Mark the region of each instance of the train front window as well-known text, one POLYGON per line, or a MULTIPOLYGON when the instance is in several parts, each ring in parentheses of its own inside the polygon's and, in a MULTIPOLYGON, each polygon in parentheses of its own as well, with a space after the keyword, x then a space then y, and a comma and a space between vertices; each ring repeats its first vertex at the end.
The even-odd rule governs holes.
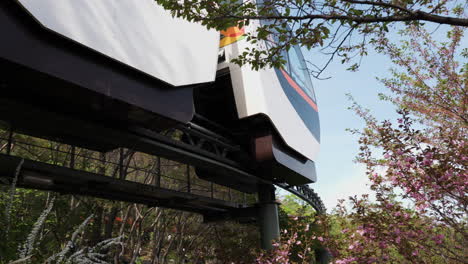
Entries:
MULTIPOLYGON (((281 55, 286 62, 284 68, 291 77, 311 99, 316 103, 316 99, 312 82, 305 60, 300 47, 296 45, 291 47, 288 51, 282 51, 281 55)), ((269 36, 269 41, 266 41, 266 45, 267 49, 280 43, 279 39, 277 34, 273 33, 269 36)), ((261 8, 264 4, 265 0, 257 0, 257 5, 261 8)), ((264 25, 268 25, 272 23, 271 21, 267 20, 263 20, 260 22, 264 25)), ((287 29, 291 30, 288 26, 287 29)))
POLYGON ((288 51, 287 62, 287 68, 288 72, 291 76, 296 82, 307 94, 314 101, 316 101, 312 83, 305 61, 299 46, 294 46, 288 51))

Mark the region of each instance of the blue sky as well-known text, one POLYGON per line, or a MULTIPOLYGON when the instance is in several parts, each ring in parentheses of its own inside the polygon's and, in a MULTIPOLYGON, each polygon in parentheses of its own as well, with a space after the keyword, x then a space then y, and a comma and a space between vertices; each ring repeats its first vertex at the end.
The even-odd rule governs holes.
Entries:
MULTIPOLYGON (((375 78, 388 76, 392 64, 388 58, 381 54, 370 53, 363 61, 359 71, 355 72, 346 71, 346 66, 340 64, 338 60, 330 65, 325 75, 333 78, 324 81, 314 80, 315 91, 317 96, 321 127, 321 148, 318 160, 316 162, 318 178, 317 183, 310 185, 321 197, 329 211, 336 205, 338 199, 369 192, 364 166, 354 162, 359 146, 357 142, 358 137, 345 130, 349 128, 362 128, 364 125, 363 121, 347 108, 352 104, 347 98, 346 94, 350 93, 358 103, 371 110, 374 115, 381 120, 397 118, 392 104, 378 100, 378 93, 387 91, 384 86, 375 78)), ((308 55, 309 60, 313 57, 308 55)))
MULTIPOLYGON (((324 75, 333 77, 331 79, 322 81, 314 80, 314 85, 319 107, 321 130, 321 148, 319 156, 316 161, 318 181, 311 185, 321 197, 329 212, 336 206, 338 199, 370 192, 367 185, 368 181, 363 164, 355 164, 354 160, 358 153, 358 137, 345 130, 349 128, 363 128, 364 122, 351 111, 347 109, 352 104, 346 97, 347 93, 351 94, 358 103, 371 110, 372 114, 379 120, 391 119, 395 120, 397 116, 394 106, 387 102, 379 101, 378 93, 390 93, 376 78, 390 77, 389 69, 396 66, 384 55, 371 52, 364 59, 358 72, 352 72, 346 71, 346 66, 339 63, 339 59, 332 63, 324 75)), ((436 40, 442 41, 446 39, 447 26, 427 25, 426 27, 436 40)), ((306 60, 319 59, 321 57, 305 52, 306 60)), ((463 36, 460 47, 468 47, 468 36, 463 36)), ((393 34, 393 40, 398 38, 398 34, 393 34)), ((460 55, 458 61, 463 61, 460 55)))

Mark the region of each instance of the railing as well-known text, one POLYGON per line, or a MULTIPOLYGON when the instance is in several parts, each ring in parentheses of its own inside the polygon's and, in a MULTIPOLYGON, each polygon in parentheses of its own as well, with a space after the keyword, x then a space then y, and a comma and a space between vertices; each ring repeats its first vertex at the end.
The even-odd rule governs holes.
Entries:
POLYGON ((310 205, 316 210, 318 214, 323 214, 326 212, 326 208, 318 194, 314 192, 314 190, 307 185, 295 186, 289 186, 286 184, 275 184, 278 186, 294 194, 306 202, 310 205))
POLYGON ((110 177, 132 181, 172 190, 191 193, 208 197, 248 205, 256 202, 255 195, 243 193, 233 189, 215 184, 198 178, 193 167, 163 158, 127 149, 121 148, 105 153, 82 148, 49 140, 42 139, 5 130, 0 130, 0 153, 16 156, 45 163, 103 175, 110 177))
MULTIPOLYGON (((106 153, 90 150, 69 145, 12 132, 8 130, 0 130, 0 153, 22 157, 28 159, 90 172, 151 185, 162 188, 191 193, 217 199, 239 203, 246 205, 255 203, 257 198, 253 195, 240 192, 236 190, 199 179, 196 175, 194 168, 188 165, 129 149, 120 148, 106 153)), ((182 129, 166 131, 166 137, 175 137, 179 140, 187 141, 189 145, 209 151, 214 157, 218 157, 221 161, 227 159, 227 155, 231 152, 240 151, 235 147, 231 146, 229 140, 217 135, 212 135, 207 131, 200 130, 195 126, 189 126, 182 129)), ((274 183, 279 187, 294 194, 309 204, 320 214, 325 213, 326 209, 319 196, 308 185, 292 186, 282 183, 274 183)))

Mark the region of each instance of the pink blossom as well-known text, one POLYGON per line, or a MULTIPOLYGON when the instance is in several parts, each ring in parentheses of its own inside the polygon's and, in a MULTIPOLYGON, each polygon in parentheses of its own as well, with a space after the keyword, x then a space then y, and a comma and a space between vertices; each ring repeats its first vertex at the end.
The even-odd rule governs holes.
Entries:
POLYGON ((426 159, 423 160, 423 165, 426 166, 428 166, 432 164, 432 160, 426 159))
POLYGON ((435 236, 434 235, 433 240, 434 240, 436 244, 442 244, 444 239, 444 235, 443 234, 439 234, 435 236))

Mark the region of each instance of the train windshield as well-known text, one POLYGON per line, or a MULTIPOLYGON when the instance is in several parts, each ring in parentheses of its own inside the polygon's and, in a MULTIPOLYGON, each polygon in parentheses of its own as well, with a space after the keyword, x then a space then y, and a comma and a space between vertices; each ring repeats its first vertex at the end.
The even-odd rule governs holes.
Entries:
MULTIPOLYGON (((291 77, 312 100, 316 103, 316 98, 312 82, 307 65, 302 52, 300 46, 296 45, 291 47, 288 51, 282 52, 283 59, 287 61, 286 62, 284 69, 291 77)), ((273 33, 270 40, 266 44, 267 48, 270 48, 275 43, 279 43, 278 37, 273 33)), ((264 4, 265 0, 257 0, 256 3, 261 8, 264 4)), ((260 23, 266 25, 271 23, 270 21, 262 19, 260 23)), ((293 30, 292 29, 288 27, 289 30, 293 30)))
POLYGON ((303 55, 299 46, 294 46, 289 49, 288 53, 284 51, 283 56, 286 61, 286 70, 289 74, 296 82, 307 94, 315 103, 316 101, 314 90, 308 69, 305 61, 303 55))

